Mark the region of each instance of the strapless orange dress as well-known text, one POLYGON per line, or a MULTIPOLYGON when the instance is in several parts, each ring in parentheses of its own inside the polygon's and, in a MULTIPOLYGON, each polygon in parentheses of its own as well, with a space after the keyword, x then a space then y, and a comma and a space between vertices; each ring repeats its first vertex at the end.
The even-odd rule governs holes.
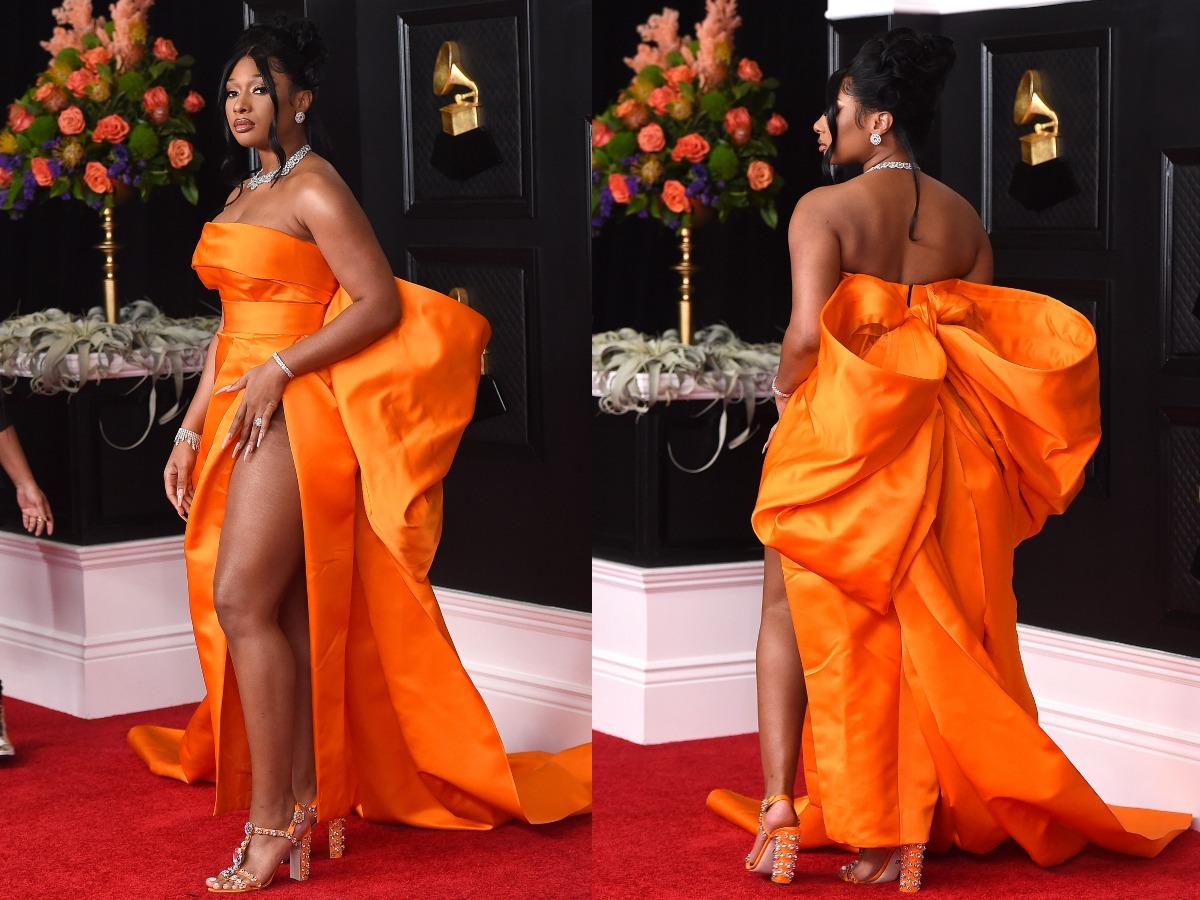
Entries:
MULTIPOLYGON (((283 396, 300 489, 309 606, 318 809, 323 820, 354 812, 371 820, 447 829, 486 829, 515 817, 534 823, 554 821, 591 808, 590 744, 557 753, 506 754, 489 712, 459 661, 427 577, 441 531, 442 482, 473 410, 480 356, 490 332, 485 319, 461 303, 416 285, 396 280, 403 319, 395 329, 350 358, 288 381, 283 396)), ((217 550, 232 460, 219 450, 241 395, 214 393, 209 402, 194 479, 196 494, 184 537, 191 613, 207 693, 184 730, 138 725, 128 741, 153 772, 187 782, 216 780, 215 813, 249 807, 251 773, 239 694, 211 597, 217 550)), ((335 317, 352 302, 338 284, 316 245, 270 228, 237 223, 208 223, 192 261, 203 283, 221 293, 225 324, 217 336, 215 388, 222 388, 335 317)))
MULTIPOLYGON (((1110 807, 1102 801, 1040 726, 1019 653, 1012 576, 1014 547, 1039 531, 1048 515, 1063 512, 1082 485, 1084 468, 1101 435, 1095 332, 1083 316, 1048 296, 955 280, 911 288, 893 284, 863 274, 845 276, 821 313, 821 342, 816 370, 786 406, 766 458, 752 525, 761 541, 780 552, 809 698, 802 749, 807 796, 796 801, 804 846, 886 847, 928 841, 931 848, 986 852, 1011 836, 1041 865, 1059 864, 1091 842, 1124 853, 1152 857, 1190 824, 1190 814, 1110 807)), ((708 805, 750 831, 756 828, 757 802, 726 791, 714 791, 708 805)))

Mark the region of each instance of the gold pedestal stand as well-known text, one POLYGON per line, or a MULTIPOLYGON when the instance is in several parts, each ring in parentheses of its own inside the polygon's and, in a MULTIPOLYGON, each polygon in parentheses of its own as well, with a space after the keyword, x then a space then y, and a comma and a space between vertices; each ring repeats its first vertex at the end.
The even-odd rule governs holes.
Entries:
POLYGON ((115 218, 113 206, 105 206, 101 212, 101 224, 104 234, 104 240, 95 247, 104 253, 105 259, 103 264, 104 308, 106 320, 111 323, 118 322, 118 309, 115 254, 122 246, 114 241, 115 218))
POLYGON ((691 276, 698 268, 692 264, 692 228, 686 224, 679 229, 681 259, 680 263, 672 268, 680 274, 681 282, 679 290, 681 297, 679 301, 679 335, 681 343, 689 346, 692 341, 691 276))

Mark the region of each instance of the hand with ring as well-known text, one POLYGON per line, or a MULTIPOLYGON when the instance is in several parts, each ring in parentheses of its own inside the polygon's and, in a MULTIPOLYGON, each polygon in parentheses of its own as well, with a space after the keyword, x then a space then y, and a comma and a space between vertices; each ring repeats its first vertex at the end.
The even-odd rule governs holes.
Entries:
POLYGON ((235 460, 241 450, 243 461, 247 459, 262 442, 269 429, 272 416, 281 404, 284 387, 289 378, 273 360, 250 369, 237 381, 220 389, 216 393, 243 391, 243 395, 221 449, 236 439, 232 455, 235 460))
POLYGON ((23 525, 27 531, 35 536, 40 536, 44 533, 49 535, 53 535, 54 525, 54 520, 48 501, 38 485, 33 481, 17 485, 17 500, 21 511, 23 525))

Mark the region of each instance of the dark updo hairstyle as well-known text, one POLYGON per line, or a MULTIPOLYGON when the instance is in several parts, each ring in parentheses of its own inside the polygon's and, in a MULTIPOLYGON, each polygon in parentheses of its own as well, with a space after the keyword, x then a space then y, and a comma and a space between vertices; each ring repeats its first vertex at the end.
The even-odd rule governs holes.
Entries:
MULTIPOLYGON (((856 122, 861 125, 864 113, 889 112, 893 119, 892 129, 906 155, 915 162, 916 152, 924 143, 930 132, 946 78, 955 60, 953 40, 939 35, 919 34, 906 26, 865 42, 848 66, 833 73, 827 84, 827 117, 830 133, 830 147, 822 165, 829 180, 837 181, 839 175, 828 162, 837 136, 837 94, 843 89, 857 104, 856 122)), ((919 206, 919 176, 915 167, 912 172, 916 191, 916 203, 909 227, 909 238, 916 241, 915 228, 919 206)))
MULTIPOLYGON (((305 17, 290 22, 286 15, 278 15, 268 23, 255 23, 246 29, 235 44, 233 52, 223 69, 218 95, 221 101, 218 105, 223 121, 226 146, 226 154, 221 166, 221 174, 230 186, 240 185, 250 173, 248 154, 235 139, 225 112, 226 83, 238 61, 248 56, 256 63, 272 102, 277 119, 280 105, 272 70, 286 75, 296 90, 312 90, 315 98, 319 83, 319 71, 327 56, 326 46, 316 22, 305 17)), ((276 131, 276 124, 273 117, 268 134, 269 145, 281 163, 285 158, 276 131)), ((311 121, 311 112, 304 125, 307 136, 311 121)))

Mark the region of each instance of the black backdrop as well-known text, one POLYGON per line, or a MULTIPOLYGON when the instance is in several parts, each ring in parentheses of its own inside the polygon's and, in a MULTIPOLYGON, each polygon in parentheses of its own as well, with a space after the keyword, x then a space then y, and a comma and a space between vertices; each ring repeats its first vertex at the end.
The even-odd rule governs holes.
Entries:
MULTIPOLYGON (((780 153, 776 168, 787 181, 777 200, 781 224, 773 231, 754 212, 695 229, 693 260, 702 268, 694 278, 693 323, 698 327, 722 320, 747 340, 779 340, 791 306, 786 224, 797 198, 820 183, 820 161, 811 127, 822 111, 826 73, 825 4, 819 0, 743 0, 738 4, 743 23, 735 35, 735 55, 756 58, 765 74, 780 78, 777 110, 788 120, 791 129, 777 141, 780 153)), ((608 223, 593 242, 593 331, 629 326, 653 333, 675 326, 678 276, 668 268, 678 261, 678 243, 672 232, 651 219, 608 223)), ((596 3, 593 16, 593 57, 592 108, 598 113, 611 104, 633 75, 622 59, 634 55, 639 40, 635 27, 662 6, 641 0, 596 3)), ((681 31, 690 34, 704 15, 704 0, 679 0, 681 31)))

